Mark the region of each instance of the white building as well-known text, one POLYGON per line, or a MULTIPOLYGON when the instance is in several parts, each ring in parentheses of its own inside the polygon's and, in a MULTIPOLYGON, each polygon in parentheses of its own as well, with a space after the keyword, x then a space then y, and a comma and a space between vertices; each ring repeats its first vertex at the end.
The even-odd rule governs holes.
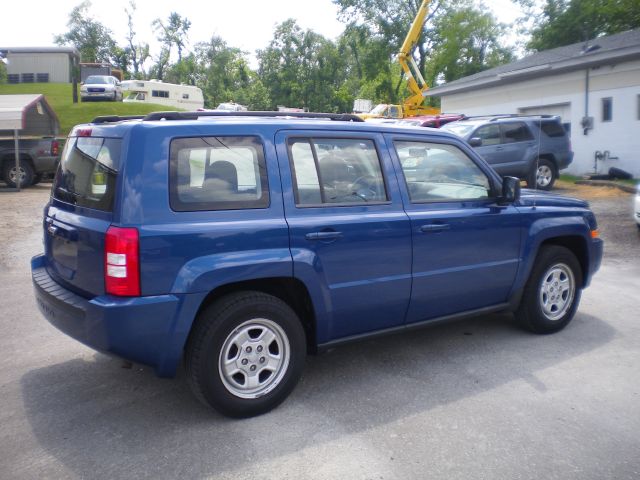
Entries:
POLYGON ((5 58, 9 83, 72 83, 72 67, 79 62, 79 53, 77 49, 70 47, 0 47, 0 57, 5 58))
POLYGON ((559 115, 570 132, 575 158, 567 173, 582 174, 594 171, 596 155, 598 155, 597 172, 606 172, 611 167, 619 167, 640 177, 640 29, 638 29, 533 54, 515 62, 478 73, 431 89, 428 95, 441 97, 442 112, 453 112, 476 115, 514 113, 559 115))

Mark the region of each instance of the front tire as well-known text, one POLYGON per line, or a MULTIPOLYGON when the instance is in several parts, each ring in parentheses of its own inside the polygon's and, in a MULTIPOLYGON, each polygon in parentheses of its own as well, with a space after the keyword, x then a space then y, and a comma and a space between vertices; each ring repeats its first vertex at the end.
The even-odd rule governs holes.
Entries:
POLYGON ((553 162, 544 158, 539 158, 536 163, 532 166, 531 172, 527 181, 527 188, 535 188, 541 190, 551 190, 557 178, 557 171, 553 162))
POLYGON ((15 162, 11 159, 4 162, 4 170, 3 174, 5 182, 12 188, 16 188, 19 184, 21 189, 27 187, 33 184, 34 176, 34 171, 28 161, 20 159, 18 170, 16 169, 15 162))
POLYGON ((227 416, 241 418, 253 416, 268 412, 285 400, 297 383, 302 373, 306 352, 306 341, 304 329, 296 314, 286 303, 275 297, 259 292, 238 292, 224 297, 206 308, 198 317, 186 347, 185 360, 188 381, 192 390, 198 399, 227 416))
POLYGON ((526 328, 534 333, 545 334, 556 332, 566 327, 574 316, 580 302, 582 279, 582 270, 576 257, 571 251, 564 247, 553 245, 543 246, 536 258, 535 264, 525 288, 521 302, 515 314, 517 320, 526 328))

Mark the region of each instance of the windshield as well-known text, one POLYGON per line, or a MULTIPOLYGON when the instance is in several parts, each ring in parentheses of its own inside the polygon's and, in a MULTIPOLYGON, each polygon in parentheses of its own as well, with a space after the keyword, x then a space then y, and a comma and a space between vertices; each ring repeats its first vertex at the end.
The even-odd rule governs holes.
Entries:
POLYGON ((388 106, 387 104, 379 104, 372 110, 371 110, 370 114, 377 115, 381 115, 384 113, 388 106))
POLYGON ((86 78, 85 83, 86 84, 107 84, 109 83, 108 78, 107 76, 90 76, 86 78))
POLYGON ((130 92, 128 96, 127 95, 127 100, 133 100, 144 101, 146 97, 145 95, 146 94, 141 92, 137 92, 133 91, 135 92, 130 92))
POLYGON ((472 124, 468 124, 453 122, 454 123, 449 123, 443 126, 442 130, 448 131, 460 137, 466 136, 476 125, 472 124))

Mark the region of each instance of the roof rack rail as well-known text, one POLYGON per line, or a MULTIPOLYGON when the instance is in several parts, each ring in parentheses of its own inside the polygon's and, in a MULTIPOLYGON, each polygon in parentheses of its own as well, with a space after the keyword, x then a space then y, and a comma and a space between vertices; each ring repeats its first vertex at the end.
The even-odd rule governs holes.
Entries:
POLYGON ((487 118, 491 121, 496 121, 505 118, 533 117, 548 118, 554 118, 558 115, 540 114, 520 114, 493 114, 483 115, 467 116, 463 119, 470 119, 487 118))
POLYGON ((494 116, 497 118, 492 118, 491 122, 492 121, 494 121, 499 120, 503 118, 515 118, 530 117, 549 118, 553 118, 557 116, 545 114, 505 114, 507 115, 502 115, 494 116))
POLYGON ((326 119, 334 121, 365 122, 362 118, 352 114, 319 113, 311 112, 288 112, 266 111, 224 112, 226 111, 193 111, 189 112, 183 111, 167 111, 165 112, 153 112, 144 117, 142 121, 171 120, 194 120, 203 117, 264 117, 275 118, 279 117, 292 118, 326 119))
POLYGON ((140 120, 146 117, 142 115, 120 116, 112 115, 110 116, 99 116, 94 118, 91 123, 98 124, 111 123, 128 120, 140 120))

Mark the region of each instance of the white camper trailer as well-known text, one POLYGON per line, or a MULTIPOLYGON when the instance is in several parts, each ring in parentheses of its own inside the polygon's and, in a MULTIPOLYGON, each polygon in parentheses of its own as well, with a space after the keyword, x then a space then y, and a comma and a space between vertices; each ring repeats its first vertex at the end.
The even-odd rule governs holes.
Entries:
POLYGON ((164 105, 178 108, 186 110, 195 110, 204 107, 204 101, 202 92, 200 88, 193 86, 173 84, 152 80, 148 81, 140 80, 127 80, 120 83, 123 93, 124 102, 146 103, 164 105))

